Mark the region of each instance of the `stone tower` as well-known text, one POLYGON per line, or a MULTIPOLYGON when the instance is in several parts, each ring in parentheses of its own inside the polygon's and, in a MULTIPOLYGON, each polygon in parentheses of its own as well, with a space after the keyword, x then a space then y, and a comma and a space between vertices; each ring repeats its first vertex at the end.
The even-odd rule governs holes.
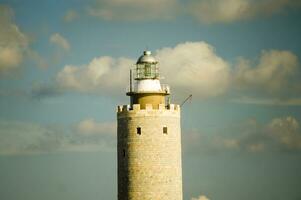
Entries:
POLYGON ((118 106, 117 114, 118 124, 117 132, 118 142, 118 200, 182 200, 182 179, 181 156, 181 140, 180 117, 180 106, 168 103, 166 98, 170 93, 170 88, 166 85, 161 85, 157 61, 152 56, 150 51, 144 51, 144 53, 138 60, 135 67, 134 79, 132 82, 132 71, 130 74, 130 86, 127 93, 130 98, 130 105, 118 106))

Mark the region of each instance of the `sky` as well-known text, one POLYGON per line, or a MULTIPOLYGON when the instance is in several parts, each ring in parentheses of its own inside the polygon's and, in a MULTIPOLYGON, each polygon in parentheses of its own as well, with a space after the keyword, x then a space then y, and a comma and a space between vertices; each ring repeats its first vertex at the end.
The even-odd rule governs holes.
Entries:
POLYGON ((11 200, 76 200, 117 199, 116 109, 117 105, 129 104, 129 99, 125 94, 131 69, 144 50, 151 50, 158 61, 163 82, 171 86, 171 102, 180 104, 192 93, 192 100, 184 104, 181 110, 183 185, 183 200, 262 200, 273 199, 300 200, 301 170, 301 37, 301 0, 152 0, 72 0, 68 1, 48 0, 0 0, 0 195, 0 199, 11 200))

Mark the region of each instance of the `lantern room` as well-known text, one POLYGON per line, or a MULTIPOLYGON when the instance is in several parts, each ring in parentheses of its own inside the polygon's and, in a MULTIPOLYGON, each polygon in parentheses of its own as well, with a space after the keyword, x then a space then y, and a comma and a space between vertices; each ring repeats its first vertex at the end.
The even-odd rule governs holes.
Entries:
POLYGON ((136 64, 136 75, 135 79, 137 80, 150 79, 159 79, 159 72, 157 64, 158 63, 153 56, 152 56, 150 51, 144 51, 142 56, 139 57, 136 64))

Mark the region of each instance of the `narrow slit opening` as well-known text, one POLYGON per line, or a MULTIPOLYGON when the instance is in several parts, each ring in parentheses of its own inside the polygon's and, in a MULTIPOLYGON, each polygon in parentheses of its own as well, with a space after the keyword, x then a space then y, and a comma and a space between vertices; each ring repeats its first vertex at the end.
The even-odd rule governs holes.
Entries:
POLYGON ((168 134, 168 131, 167 126, 164 126, 163 129, 163 134, 168 134))

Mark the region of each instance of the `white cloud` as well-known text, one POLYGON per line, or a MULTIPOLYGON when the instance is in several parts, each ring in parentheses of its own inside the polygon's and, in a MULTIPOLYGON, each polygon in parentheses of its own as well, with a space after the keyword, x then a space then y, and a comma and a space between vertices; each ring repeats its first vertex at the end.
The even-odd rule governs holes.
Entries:
POLYGON ((48 126, 25 122, 0 121, 0 155, 25 155, 49 153, 69 152, 70 151, 84 152, 88 151, 92 152, 97 151, 115 151, 116 145, 116 127, 115 123, 109 122, 97 122, 93 119, 88 119, 80 122, 69 128, 56 126, 48 126))
POLYGON ((55 33, 51 35, 49 39, 50 42, 65 50, 69 50, 70 49, 70 45, 66 38, 65 38, 58 33, 55 33))
POLYGON ((274 119, 268 124, 267 128, 269 135, 282 145, 289 149, 301 149, 301 132, 299 122, 293 117, 289 116, 288 117, 280 118, 276 118, 274 119))
POLYGON ((282 106, 299 105, 301 104, 300 96, 301 88, 301 82, 299 78, 301 74, 299 61, 297 56, 293 52, 276 50, 268 50, 262 51, 258 61, 243 58, 239 58, 237 64, 234 68, 232 74, 232 88, 235 93, 234 97, 231 101, 233 102, 249 104, 274 105, 282 106))
POLYGON ((228 88, 230 80, 229 66, 227 62, 217 55, 213 47, 205 42, 187 42, 179 44, 173 48, 165 48, 161 49, 156 52, 156 57, 159 61, 161 72, 166 78, 166 82, 171 85, 171 87, 181 93, 191 93, 195 96, 202 97, 212 97, 224 94, 228 88))
POLYGON ((301 82, 299 78, 301 74, 299 59, 293 52, 282 50, 263 50, 258 60, 252 60, 244 58, 239 58, 237 63, 232 72, 232 89, 235 91, 233 99, 231 99, 232 102, 248 104, 288 106, 301 105, 301 100, 300 96, 301 88, 301 82))
POLYGON ((226 23, 259 17, 267 16, 275 14, 283 13, 292 8, 300 7, 301 4, 300 1, 290 0, 263 0, 259 1, 253 0, 192 0, 188 5, 187 12, 195 17, 202 22, 209 23, 226 23))
MULTIPOLYGON (((233 67, 216 53, 214 47, 205 42, 185 42, 179 44, 174 47, 166 47, 158 50, 153 54, 159 62, 160 74, 165 78, 160 82, 170 84, 172 93, 177 100, 191 94, 199 99, 209 98, 231 94, 230 101, 238 103, 273 105, 301 105, 300 101, 301 83, 299 79, 301 72, 299 68, 300 65, 297 57, 293 52, 276 50, 263 50, 258 60, 252 60, 241 57, 233 67)), ((133 59, 123 57, 115 58, 108 56, 102 56, 93 59, 90 63, 79 66, 73 65, 67 65, 56 75, 54 87, 40 87, 47 89, 51 88, 60 91, 70 91, 86 93, 103 94, 109 95, 124 94, 129 78, 129 69, 133 67, 136 61, 133 59)), ((43 91, 37 91, 43 94, 43 91)))
MULTIPOLYGON (((195 96, 206 97, 218 96, 226 92, 229 82, 229 66, 223 59, 216 55, 213 47, 204 42, 189 42, 180 44, 173 48, 164 48, 157 51, 155 55, 159 61, 161 73, 167 79, 163 81, 168 83, 180 93, 185 93, 189 92, 194 94, 195 96)), ((56 80, 59 87, 68 90, 97 93, 103 92, 112 93, 116 93, 117 90, 122 93, 128 83, 129 70, 135 62, 135 60, 124 58, 115 58, 104 56, 105 57, 94 58, 88 65, 77 66, 67 65, 57 75, 56 80)))
POLYGON ((44 59, 40 55, 40 54, 30 48, 30 42, 29 38, 26 34, 21 31, 17 24, 14 23, 14 13, 11 8, 6 6, 0 5, 0 65, 0 76, 6 76, 8 77, 15 74, 14 72, 20 70, 23 62, 26 59, 32 60, 38 67, 46 68, 47 64, 44 59))
POLYGON ((272 95, 277 95, 286 94, 292 90, 300 89, 295 84, 294 80, 297 80, 297 76, 299 71, 298 67, 299 65, 298 59, 296 55, 289 51, 270 50, 268 51, 262 51, 258 64, 254 66, 250 60, 242 58, 239 59, 239 62, 235 69, 234 74, 234 85, 240 89, 265 93, 272 95))
POLYGON ((12 10, 8 7, 0 5, 0 27, 1 25, 0 34, 0 75, 5 74, 19 68, 24 58, 25 54, 28 49, 28 45, 29 43, 28 39, 26 35, 20 31, 19 27, 13 22, 13 17, 14 15, 12 10))
POLYGON ((59 87, 65 90, 77 91, 81 92, 96 93, 106 92, 110 94, 115 93, 119 91, 124 94, 126 84, 128 83, 129 70, 135 61, 127 58, 121 58, 115 59, 111 57, 106 56, 104 57, 94 58, 89 64, 80 66, 76 66, 68 65, 64 67, 62 71, 57 74, 56 80, 59 87))
POLYGON ((209 198, 204 195, 200 195, 200 196, 196 198, 194 197, 190 199, 192 200, 211 200, 209 198))
POLYGON ((99 17, 106 20, 125 20, 134 21, 149 20, 158 19, 163 20, 170 19, 174 17, 178 10, 178 4, 176 0, 155 0, 151 1, 147 0, 97 0, 95 5, 91 6, 88 10, 88 13, 93 16, 99 17))

